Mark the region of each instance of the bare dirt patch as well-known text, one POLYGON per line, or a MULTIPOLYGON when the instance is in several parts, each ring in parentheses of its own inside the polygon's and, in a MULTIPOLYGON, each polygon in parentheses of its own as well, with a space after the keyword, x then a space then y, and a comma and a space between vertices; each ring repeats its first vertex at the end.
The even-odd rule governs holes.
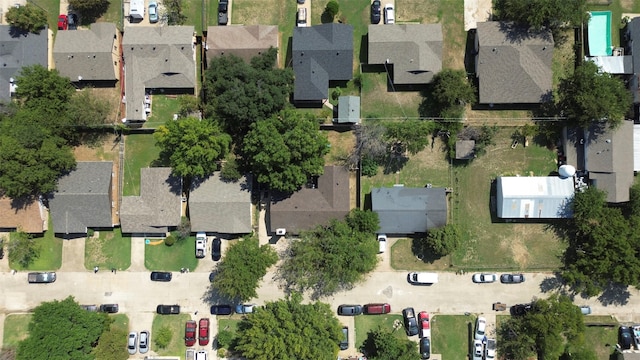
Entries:
POLYGON ((112 88, 87 88, 86 90, 91 92, 93 96, 101 99, 107 102, 111 111, 108 117, 108 123, 116 124, 120 123, 120 116, 119 111, 120 99, 119 84, 116 84, 116 86, 112 88))
POLYGON ((330 152, 325 157, 325 165, 344 165, 343 161, 352 151, 355 145, 355 134, 351 131, 341 132, 333 131, 325 132, 331 145, 330 152))
POLYGON ((632 11, 634 4, 637 0, 619 0, 621 8, 624 10, 622 11, 632 11))
POLYGON ((283 0, 262 0, 258 1, 248 0, 233 0, 233 25, 248 25, 271 24, 278 24, 281 12, 286 8, 283 0))
POLYGON ((438 10, 439 8, 440 0, 396 0, 396 17, 398 22, 418 22, 426 24, 439 22, 438 10))
POLYGON ((511 236, 507 238, 502 238, 500 242, 500 247, 511 252, 513 261, 518 264, 522 268, 526 268, 529 262, 530 254, 524 242, 525 239, 531 235, 532 229, 528 225, 530 224, 516 224, 513 228, 511 236))

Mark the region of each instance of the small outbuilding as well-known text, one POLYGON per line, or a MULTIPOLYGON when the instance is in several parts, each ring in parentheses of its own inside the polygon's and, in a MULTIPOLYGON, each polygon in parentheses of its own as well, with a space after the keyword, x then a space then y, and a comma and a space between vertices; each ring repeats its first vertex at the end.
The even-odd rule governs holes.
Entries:
POLYGON ((574 177, 563 178, 555 176, 541 177, 516 177, 498 177, 496 183, 497 217, 505 219, 555 219, 572 217, 571 204, 575 192, 574 177))
POLYGON ((473 159, 475 156, 475 140, 457 140, 456 143, 456 160, 464 160, 473 159))
POLYGON ((335 120, 336 123, 347 123, 355 124, 360 123, 360 96, 339 96, 338 111, 338 116, 335 120))

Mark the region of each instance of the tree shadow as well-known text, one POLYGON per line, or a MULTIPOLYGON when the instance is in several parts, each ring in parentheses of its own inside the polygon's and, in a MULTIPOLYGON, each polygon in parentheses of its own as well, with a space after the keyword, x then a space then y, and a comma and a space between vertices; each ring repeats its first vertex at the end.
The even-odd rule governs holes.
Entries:
POLYGON ((426 234, 421 234, 420 236, 416 236, 412 238, 411 250, 414 255, 423 262, 426 263, 432 264, 436 261, 441 259, 443 257, 435 254, 425 243, 426 242, 422 239, 428 235, 426 234))
POLYGON ((392 174, 397 172, 401 170, 405 166, 409 159, 408 157, 403 154, 392 154, 387 157, 385 161, 383 170, 384 174, 392 174))
POLYGON ((321 17, 320 19, 322 24, 333 23, 334 21, 334 16, 333 16, 325 10, 321 15, 321 17))
POLYGON ((545 277, 540 284, 540 291, 544 293, 555 292, 561 292, 565 288, 565 284, 561 276, 558 272, 555 272, 552 277, 545 277))
POLYGON ((609 283, 603 290, 602 294, 597 299, 604 305, 626 305, 628 302, 631 294, 630 293, 627 286, 621 285, 619 284, 609 283))

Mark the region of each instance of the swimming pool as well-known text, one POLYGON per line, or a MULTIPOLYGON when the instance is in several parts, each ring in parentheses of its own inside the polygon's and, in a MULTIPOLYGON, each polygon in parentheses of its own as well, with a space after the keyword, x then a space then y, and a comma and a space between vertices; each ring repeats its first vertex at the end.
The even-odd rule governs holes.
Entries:
POLYGON ((612 54, 611 35, 611 19, 612 15, 611 11, 595 11, 590 13, 590 19, 588 25, 588 42, 589 56, 609 56, 612 54))

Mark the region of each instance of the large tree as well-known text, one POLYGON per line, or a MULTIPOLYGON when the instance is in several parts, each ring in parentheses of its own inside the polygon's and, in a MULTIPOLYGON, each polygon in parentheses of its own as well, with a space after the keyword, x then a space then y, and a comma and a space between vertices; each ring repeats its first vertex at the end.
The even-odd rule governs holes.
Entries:
POLYGON ((530 0, 526 1, 520 0, 496 0, 493 7, 496 11, 500 20, 508 20, 533 27, 539 29, 543 27, 556 28, 566 26, 580 26, 586 19, 588 15, 586 11, 586 0, 530 0))
POLYGON ((435 112, 435 116, 445 118, 449 121, 454 121, 463 117, 466 104, 474 104, 476 101, 476 95, 474 87, 468 79, 465 70, 444 69, 434 76, 431 86, 431 92, 429 97, 427 97, 421 107, 427 106, 432 108, 431 112, 435 112))
POLYGON ((417 120, 405 120, 398 122, 388 122, 385 124, 386 130, 385 135, 391 148, 392 152, 404 154, 406 152, 413 154, 415 154, 425 149, 429 142, 429 138, 434 128, 432 122, 417 120))
POLYGON ((395 336, 393 332, 389 329, 378 326, 377 328, 370 330, 362 346, 361 350, 367 354, 367 358, 373 360, 410 360, 420 358, 417 344, 405 337, 401 338, 395 336))
POLYGON ((447 255, 456 250, 460 243, 461 232, 457 224, 448 224, 443 227, 429 230, 426 237, 419 238, 414 241, 420 245, 414 247, 414 251, 423 254, 428 253, 440 257, 447 255))
POLYGON ((301 113, 289 108, 265 120, 258 121, 251 125, 251 129, 244 138, 242 151, 244 164, 252 171, 258 182, 267 186, 271 189, 288 192, 296 191, 307 182, 309 177, 323 174, 324 165, 324 156, 329 150, 329 143, 327 137, 320 132, 318 124, 312 115, 301 113))
POLYGON ((36 307, 28 327, 28 337, 19 343, 17 354, 17 359, 93 359, 92 350, 101 335, 109 326, 111 321, 105 313, 84 311, 70 296, 64 300, 60 301, 45 302, 36 307))
POLYGON ((302 296, 298 293, 294 293, 289 298, 272 302, 267 302, 264 307, 243 319, 239 327, 235 349, 248 359, 274 360, 291 359, 334 359, 338 353, 338 344, 342 337, 341 325, 328 304, 317 302, 306 304, 301 304, 302 296))
POLYGON ((6 13, 6 19, 9 24, 21 30, 38 34, 47 24, 47 15, 44 9, 30 3, 25 4, 27 5, 17 7, 11 6, 6 13))
POLYGON ((250 65, 234 55, 227 55, 214 58, 205 73, 204 91, 205 95, 205 114, 209 117, 218 119, 226 132, 232 135, 235 141, 239 143, 248 131, 251 124, 259 120, 267 119, 287 107, 293 84, 293 74, 290 68, 284 69, 276 69, 277 49, 273 48, 257 57, 253 58, 250 65))
POLYGON ((127 339, 127 332, 112 325, 111 328, 103 333, 100 337, 99 342, 92 352, 95 356, 95 360, 126 360, 129 358, 129 354, 123 345, 123 339, 127 339))
POLYGON ((624 119, 632 104, 631 94, 626 90, 623 80, 608 73, 600 71, 597 65, 590 61, 586 61, 581 65, 577 67, 572 75, 565 79, 561 79, 558 91, 558 102, 559 108, 570 123, 587 128, 595 121, 606 121, 609 125, 614 126, 618 124, 624 119))
POLYGON ((279 270, 279 275, 289 289, 303 292, 307 290, 312 290, 312 297, 317 298, 330 295, 338 291, 351 288, 376 266, 378 260, 377 256, 378 246, 374 232, 379 226, 363 226, 357 224, 378 224, 377 214, 369 211, 353 210, 346 220, 333 220, 326 226, 319 226, 312 230, 300 234, 300 240, 291 243, 286 252, 287 257, 279 270))
POLYGON ((215 171, 218 166, 218 161, 225 157, 229 151, 231 143, 231 137, 227 134, 222 132, 216 123, 206 120, 199 120, 195 118, 187 118, 169 122, 165 125, 160 126, 154 134, 157 143, 161 150, 160 156, 168 159, 174 173, 185 178, 206 177, 215 171))
POLYGON ((66 113, 68 104, 75 91, 68 78, 60 76, 57 70, 50 70, 40 65, 33 65, 22 68, 16 80, 17 82, 16 95, 24 107, 30 109, 38 109, 52 116, 58 121, 61 116, 66 113))
POLYGON ((111 0, 69 0, 69 5, 76 11, 80 12, 84 18, 93 19, 100 17, 103 13, 107 11, 111 0))
POLYGON ((213 289, 217 291, 219 295, 230 300, 246 301, 257 297, 256 290, 260 281, 265 275, 268 268, 276 263, 278 259, 277 253, 268 245, 264 245, 260 246, 257 238, 253 236, 247 236, 242 240, 229 248, 222 260, 217 266, 215 278, 212 285, 213 289))
POLYGON ((537 299, 532 304, 532 310, 521 316, 513 316, 500 323, 497 331, 500 338, 497 351, 512 360, 526 360, 535 356, 539 359, 558 359, 569 348, 584 347, 584 336, 585 326, 580 309, 572 303, 569 297, 562 295, 553 295, 547 299, 537 299))
POLYGON ((29 234, 22 231, 18 231, 11 234, 8 249, 10 263, 15 264, 23 268, 26 268, 34 262, 40 256, 41 248, 35 239, 29 234))

